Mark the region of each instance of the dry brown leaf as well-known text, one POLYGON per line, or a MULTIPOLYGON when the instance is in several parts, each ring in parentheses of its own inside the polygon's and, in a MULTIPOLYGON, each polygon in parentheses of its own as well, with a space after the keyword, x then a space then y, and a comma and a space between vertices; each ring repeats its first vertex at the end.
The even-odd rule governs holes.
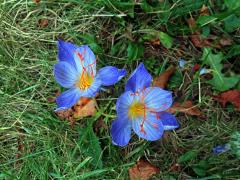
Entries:
POLYGON ((61 110, 56 112, 57 116, 62 120, 68 119, 66 120, 71 120, 73 115, 73 110, 72 109, 69 109, 65 110, 61 110))
POLYGON ((216 40, 216 36, 212 35, 209 35, 209 37, 205 39, 201 38, 201 34, 199 28, 197 31, 196 28, 197 28, 196 24, 195 19, 192 18, 192 17, 187 20, 187 21, 190 28, 193 32, 190 36, 190 39, 194 46, 200 48, 207 47, 220 48, 222 47, 218 44, 220 43, 214 43, 214 40, 216 40))
POLYGON ((187 20, 189 26, 192 30, 196 28, 197 26, 196 27, 196 22, 194 18, 192 18, 192 17, 187 20))
POLYGON ((40 19, 38 22, 39 26, 43 28, 48 26, 48 19, 40 19))
POLYGON ((137 164, 130 168, 129 171, 130 180, 149 180, 152 175, 159 173, 160 169, 156 167, 149 163, 148 161, 144 160, 142 160, 142 159, 138 161, 137 164))
POLYGON ((41 1, 42 0, 32 0, 37 4, 39 4, 41 1))
POLYGON ((221 46, 227 46, 232 45, 233 41, 232 39, 228 38, 225 37, 226 38, 222 37, 224 38, 221 38, 219 42, 221 46))
POLYGON ((236 110, 240 110, 240 90, 231 90, 227 91, 213 97, 214 99, 215 100, 219 102, 224 108, 226 105, 226 103, 230 102, 238 109, 236 110))
POLYGON ((153 82, 153 86, 156 86, 161 88, 165 88, 167 85, 167 83, 172 74, 175 72, 176 68, 177 67, 172 66, 164 72, 159 75, 159 76, 155 78, 153 82))
POLYGON ((218 44, 213 43, 212 40, 213 40, 212 38, 202 39, 199 32, 195 32, 194 34, 190 35, 190 38, 195 47, 201 48, 205 47, 209 47, 220 48, 222 47, 218 44))
POLYGON ((204 16, 209 15, 209 10, 207 6, 203 5, 200 11, 200 16, 204 16))
POLYGON ((180 164, 176 163, 174 164, 170 167, 170 171, 177 172, 181 171, 181 167, 180 164))
POLYGON ((73 108, 73 117, 76 118, 81 118, 94 115, 96 111, 95 106, 95 101, 92 99, 84 97, 81 97, 81 98, 78 102, 73 108))
POLYGON ((175 102, 174 103, 168 110, 165 111, 172 113, 178 112, 182 112, 189 115, 197 116, 201 116, 202 114, 200 110, 199 111, 198 107, 194 106, 192 102, 193 101, 188 100, 183 103, 175 102))

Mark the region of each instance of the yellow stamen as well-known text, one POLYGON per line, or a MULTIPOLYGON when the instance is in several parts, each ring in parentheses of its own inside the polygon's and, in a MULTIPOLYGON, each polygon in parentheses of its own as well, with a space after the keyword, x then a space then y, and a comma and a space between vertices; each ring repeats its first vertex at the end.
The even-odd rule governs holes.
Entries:
POLYGON ((93 77, 88 74, 89 73, 83 72, 76 84, 76 86, 80 88, 81 90, 85 90, 90 87, 93 82, 93 77))
POLYGON ((128 115, 130 119, 132 119, 142 116, 144 116, 145 111, 145 107, 144 104, 137 101, 134 101, 129 107, 128 111, 128 115))

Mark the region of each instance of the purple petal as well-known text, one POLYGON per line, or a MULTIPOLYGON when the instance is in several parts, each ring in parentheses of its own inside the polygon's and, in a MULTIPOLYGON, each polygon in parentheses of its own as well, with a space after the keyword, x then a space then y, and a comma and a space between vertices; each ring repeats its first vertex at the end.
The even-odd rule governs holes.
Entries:
POLYGON ((86 45, 83 45, 76 49, 76 51, 74 53, 74 57, 75 61, 79 62, 80 64, 80 66, 79 70, 81 71, 85 71, 90 75, 93 77, 97 76, 96 75, 96 58, 94 54, 90 48, 86 45))
MULTIPOLYGON (((172 93, 169 91, 164 90, 158 87, 149 87, 143 91, 143 95, 142 95, 147 108, 151 111, 153 111, 158 112, 163 111, 169 108, 172 104, 172 93)), ((140 98, 141 100, 141 95, 140 98)))
POLYGON ((98 71, 98 74, 100 77, 102 81, 102 83, 104 86, 108 86, 112 85, 116 83, 123 77, 126 75, 126 70, 124 69, 119 69, 115 67, 111 66, 107 66, 102 68, 98 71))
POLYGON ((170 113, 166 112, 159 112, 158 115, 164 127, 164 130, 173 130, 179 127, 179 124, 175 116, 170 113))
POLYGON ((159 139, 162 137, 164 130, 164 128, 161 120, 159 118, 158 120, 157 114, 153 113, 147 113, 145 119, 144 117, 140 117, 136 119, 132 120, 132 126, 134 131, 138 136, 142 138, 150 141, 154 141, 159 139))
POLYGON ((75 84, 78 79, 79 75, 76 71, 74 67, 70 64, 66 62, 62 61, 54 65, 54 75, 57 82, 62 86, 66 88, 71 88, 75 84))
POLYGON ((66 91, 61 94, 56 98, 57 108, 55 111, 63 110, 71 108, 74 104, 75 105, 80 98, 82 96, 80 91, 79 88, 72 88, 66 91))
POLYGON ((134 100, 134 96, 131 94, 134 94, 130 91, 126 91, 128 92, 124 92, 118 99, 116 104, 117 116, 120 117, 126 117, 125 120, 127 117, 125 116, 128 116, 128 110, 130 105, 133 101, 134 100))
POLYGON ((152 78, 151 76, 145 68, 143 63, 141 63, 130 76, 128 80, 127 81, 125 88, 126 91, 131 91, 135 92, 144 88, 146 88, 150 86, 151 84, 152 78))
POLYGON ((76 50, 79 47, 75 45, 68 42, 62 41, 63 40, 59 40, 57 43, 58 47, 58 57, 59 61, 62 61, 67 62, 73 66, 79 74, 81 71, 82 70, 78 68, 81 68, 80 62, 79 61, 75 61, 74 55, 76 50))
POLYGON ((111 131, 110 129, 113 144, 115 145, 122 146, 126 146, 129 142, 131 135, 131 126, 129 122, 128 124, 128 119, 124 119, 120 118, 115 120, 112 122, 111 131))
POLYGON ((230 146, 227 144, 223 144, 225 145, 219 145, 214 147, 212 150, 214 154, 218 154, 226 152, 229 150, 230 150, 230 146))

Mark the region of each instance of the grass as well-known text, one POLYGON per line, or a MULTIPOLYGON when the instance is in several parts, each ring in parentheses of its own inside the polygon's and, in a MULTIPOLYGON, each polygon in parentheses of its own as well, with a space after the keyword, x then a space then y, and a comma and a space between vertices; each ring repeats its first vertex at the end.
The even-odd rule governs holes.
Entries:
POLYGON ((205 79, 201 77, 201 86, 199 90, 198 81, 191 81, 189 72, 183 72, 178 68, 176 76, 169 82, 169 89, 179 93, 175 100, 184 100, 186 96, 199 106, 205 117, 193 117, 179 113, 176 115, 182 127, 174 132, 166 133, 163 139, 155 142, 147 142, 134 136, 129 146, 121 148, 112 145, 108 130, 115 115, 115 106, 116 98, 123 92, 124 80, 110 88, 109 92, 102 92, 98 101, 99 111, 95 116, 79 120, 74 128, 70 128, 69 122, 60 120, 54 113, 55 104, 47 102, 49 97, 54 97, 56 91, 59 87, 53 77, 53 65, 57 62, 56 58, 57 54, 56 40, 61 38, 79 45, 86 43, 90 45, 98 56, 98 68, 108 65, 114 65, 120 68, 126 68, 129 73, 133 71, 139 62, 143 61, 152 75, 156 76, 171 64, 177 65, 178 59, 182 57, 192 64, 199 63, 202 53, 202 49, 196 48, 188 38, 191 31, 185 21, 191 16, 197 18, 203 3, 208 6, 211 14, 218 15, 225 12, 214 26, 204 26, 207 32, 207 27, 219 36, 225 35, 233 37, 235 44, 229 47, 214 50, 221 51, 228 58, 226 64, 232 64, 229 74, 238 73, 239 69, 239 58, 237 54, 239 39, 239 29, 228 33, 221 25, 227 17, 222 1, 194 1, 190 0, 178 1, 164 1, 164 5, 157 9, 145 7, 147 12, 141 11, 140 4, 128 3, 121 3, 109 0, 90 1, 62 0, 42 1, 38 4, 33 1, 1 0, 0 5, 0 115, 1 120, 0 133, 0 178, 5 179, 128 179, 128 169, 135 164, 140 157, 144 157, 162 170, 152 179, 196 179, 202 177, 210 177, 207 179, 232 179, 240 178, 240 161, 230 152, 214 156, 210 150, 216 145, 228 143, 232 133, 239 130, 239 124, 240 116, 231 105, 223 108, 211 99, 212 94, 218 93, 207 84, 205 79), (175 39, 174 45, 169 49, 159 46, 144 44, 141 38, 154 30, 160 30, 166 32, 175 39), (179 171, 170 171, 171 167, 178 162, 180 156, 189 151, 197 152, 196 157, 180 164, 181 168, 179 171), (201 176, 193 170, 202 161, 206 162, 205 175, 201 176), (99 123, 100 118, 106 123, 108 128, 92 128, 99 123), (127 51, 130 42, 137 44, 134 50, 127 51), (47 25, 41 24, 42 20, 48 20, 47 25), (201 92, 201 102, 199 102, 199 92, 201 92), (144 54, 140 50, 143 46, 144 54))

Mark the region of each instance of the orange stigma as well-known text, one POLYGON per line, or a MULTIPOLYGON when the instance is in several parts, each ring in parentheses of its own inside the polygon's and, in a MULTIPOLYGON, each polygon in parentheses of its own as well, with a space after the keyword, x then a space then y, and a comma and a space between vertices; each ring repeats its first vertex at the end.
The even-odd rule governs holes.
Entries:
POLYGON ((128 115, 130 119, 134 119, 138 117, 144 116, 145 112, 145 106, 144 104, 137 101, 134 101, 129 107, 128 111, 128 115))
POLYGON ((80 88, 81 90, 85 90, 90 87, 93 82, 93 77, 88 74, 87 72, 83 71, 79 79, 76 84, 76 86, 80 88))

